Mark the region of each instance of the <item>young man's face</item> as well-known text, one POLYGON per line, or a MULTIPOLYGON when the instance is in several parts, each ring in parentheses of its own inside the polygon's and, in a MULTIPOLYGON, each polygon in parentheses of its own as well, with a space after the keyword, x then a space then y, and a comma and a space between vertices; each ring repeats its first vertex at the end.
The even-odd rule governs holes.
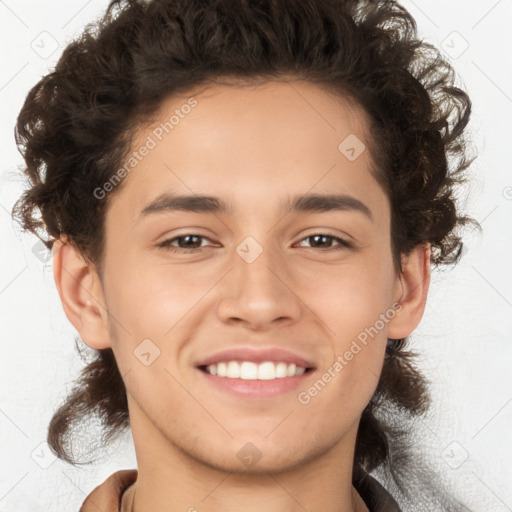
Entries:
POLYGON ((138 457, 161 461, 194 460, 228 471, 279 471, 300 466, 321 456, 350 457, 360 416, 375 390, 382 366, 387 337, 397 338, 408 333, 394 304, 404 298, 403 280, 394 272, 390 239, 390 204, 386 195, 370 172, 370 157, 362 113, 311 84, 271 82, 249 87, 215 85, 187 102, 188 96, 173 97, 163 104, 157 121, 139 132, 132 146, 137 161, 107 209, 102 297, 108 314, 109 333, 105 335, 112 347, 127 389, 130 417, 138 457), (287 209, 299 195, 342 195, 338 208, 312 209, 287 209), (200 210, 202 196, 214 197, 228 205, 228 210, 200 210), (215 363, 214 373, 242 371, 243 379, 207 374, 204 365, 215 363), (171 207, 172 197, 187 196, 181 203, 197 207, 197 212, 171 207), (292 363, 308 370, 297 375, 292 363))

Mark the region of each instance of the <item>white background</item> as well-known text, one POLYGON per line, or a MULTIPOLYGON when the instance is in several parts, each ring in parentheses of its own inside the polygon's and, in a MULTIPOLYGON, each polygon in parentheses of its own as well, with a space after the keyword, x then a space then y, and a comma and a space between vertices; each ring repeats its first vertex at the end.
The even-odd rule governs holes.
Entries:
MULTIPOLYGON (((471 129, 478 158, 472 166, 473 177, 466 210, 482 224, 483 236, 468 234, 468 247, 459 265, 452 270, 435 273, 424 319, 412 339, 414 348, 421 353, 421 366, 432 382, 435 406, 425 421, 425 447, 438 471, 450 482, 455 493, 476 511, 512 512, 512 270, 512 128, 512 76, 510 51, 512 47, 512 1, 417 0, 402 2, 417 20, 421 37, 445 49, 473 102, 471 129)), ((23 186, 17 170, 23 163, 14 143, 13 126, 28 90, 52 68, 66 44, 90 21, 98 17, 107 5, 107 0, 74 1, 55 0, 48 2, 0 0, 0 36, 1 60, 0 87, 1 188, 0 203, 1 257, 0 269, 1 359, 0 429, 1 433, 0 511, 77 511, 85 496, 115 470, 137 467, 129 433, 109 450, 97 464, 76 468, 53 458, 43 444, 52 412, 64 397, 83 364, 74 349, 74 331, 63 314, 52 279, 51 262, 43 263, 32 251, 37 239, 22 233, 10 217, 10 211, 23 186)), ((83 441, 84 446, 94 445, 94 432, 83 441)))

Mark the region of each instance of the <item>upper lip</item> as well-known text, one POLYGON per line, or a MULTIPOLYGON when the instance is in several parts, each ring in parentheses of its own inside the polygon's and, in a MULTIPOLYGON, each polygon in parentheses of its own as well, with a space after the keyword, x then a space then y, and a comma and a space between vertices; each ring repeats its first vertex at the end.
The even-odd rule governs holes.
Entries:
POLYGON ((201 360, 196 366, 205 366, 217 364, 223 362, 236 360, 260 363, 267 361, 282 362, 289 364, 294 363, 297 367, 314 368, 314 364, 310 361, 298 355, 291 351, 277 347, 259 348, 241 346, 228 349, 221 350, 201 360))

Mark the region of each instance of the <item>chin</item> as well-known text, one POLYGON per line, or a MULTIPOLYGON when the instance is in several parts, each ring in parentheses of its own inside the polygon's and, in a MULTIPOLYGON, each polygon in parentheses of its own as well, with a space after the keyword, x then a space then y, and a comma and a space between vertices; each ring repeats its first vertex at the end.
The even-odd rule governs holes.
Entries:
POLYGON ((234 438, 222 444, 218 443, 218 438, 216 448, 212 451, 212 445, 201 447, 195 446, 193 451, 183 450, 197 461, 215 470, 243 475, 252 475, 272 473, 276 474, 291 471, 298 468, 303 468, 304 464, 320 456, 329 450, 331 445, 311 447, 307 450, 303 449, 307 444, 305 440, 300 440, 295 437, 287 437, 294 440, 285 446, 282 442, 277 445, 264 437, 253 436, 255 437, 234 438), (299 452, 297 446, 303 447, 299 452))

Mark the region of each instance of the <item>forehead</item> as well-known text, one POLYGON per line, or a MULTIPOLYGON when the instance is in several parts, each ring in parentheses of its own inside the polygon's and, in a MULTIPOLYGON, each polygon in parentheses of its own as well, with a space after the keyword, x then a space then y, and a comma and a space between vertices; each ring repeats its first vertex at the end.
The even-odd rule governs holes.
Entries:
POLYGON ((130 206, 131 214, 140 213, 151 200, 164 193, 209 195, 221 197, 234 208, 251 205, 270 208, 273 195, 288 198, 305 193, 344 193, 372 199, 377 184, 370 171, 372 163, 368 149, 367 122, 363 111, 348 98, 333 94, 309 82, 297 80, 293 81, 273 81, 257 84, 217 84, 166 99, 151 123, 141 126, 133 140, 131 151, 138 155, 123 184, 119 202, 130 206))

